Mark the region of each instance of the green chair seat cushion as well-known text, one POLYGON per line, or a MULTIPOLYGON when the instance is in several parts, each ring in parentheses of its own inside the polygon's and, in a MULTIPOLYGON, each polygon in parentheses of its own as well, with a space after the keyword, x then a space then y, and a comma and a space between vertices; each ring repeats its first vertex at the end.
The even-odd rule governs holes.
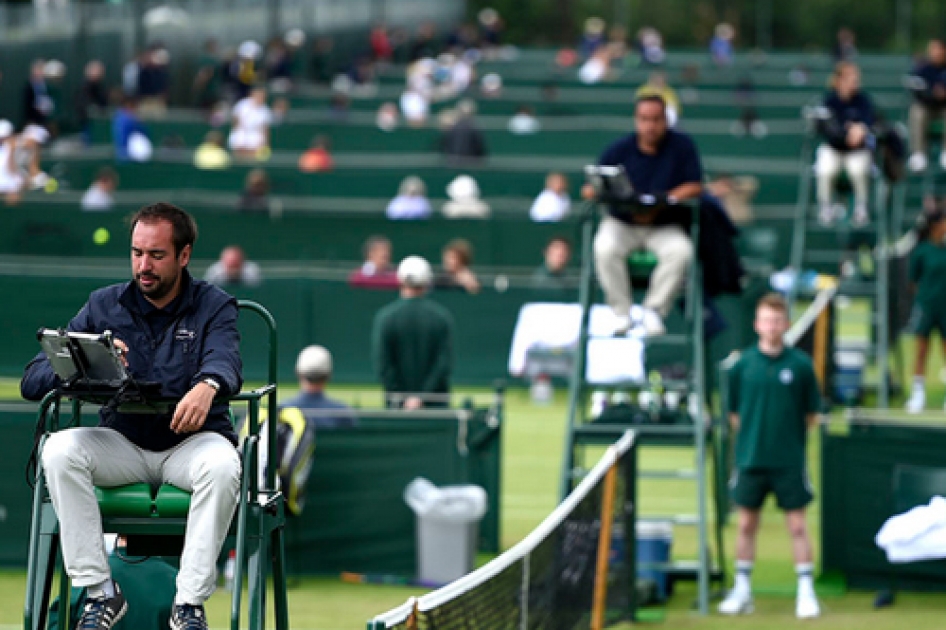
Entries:
POLYGON ((190 506, 190 494, 173 486, 163 485, 154 493, 152 487, 144 482, 111 488, 96 488, 95 492, 102 515, 108 517, 134 518, 139 517, 163 517, 167 518, 186 517, 190 506))
POLYGON ((652 273, 657 264, 657 259, 653 252, 645 250, 632 252, 628 258, 628 266, 631 277, 636 279, 649 277, 652 273))

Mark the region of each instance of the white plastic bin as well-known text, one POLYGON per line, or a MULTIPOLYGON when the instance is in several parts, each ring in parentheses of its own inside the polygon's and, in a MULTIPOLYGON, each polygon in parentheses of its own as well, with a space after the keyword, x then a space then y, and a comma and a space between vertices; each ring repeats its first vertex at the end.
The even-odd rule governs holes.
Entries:
POLYGON ((474 567, 478 536, 478 525, 487 508, 487 494, 481 487, 470 485, 437 487, 427 479, 415 478, 404 490, 404 500, 416 514, 417 560, 417 580, 434 585, 441 585, 455 580, 471 571, 474 567))

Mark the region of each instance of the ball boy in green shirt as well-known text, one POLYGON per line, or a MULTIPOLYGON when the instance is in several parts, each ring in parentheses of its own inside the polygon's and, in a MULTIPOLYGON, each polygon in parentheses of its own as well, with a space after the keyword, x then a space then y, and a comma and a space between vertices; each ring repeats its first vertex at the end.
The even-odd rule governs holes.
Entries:
POLYGON ((730 372, 728 409, 735 438, 735 471, 730 483, 733 502, 738 508, 738 531, 736 547, 736 574, 734 587, 719 607, 720 613, 732 615, 753 612, 751 577, 762 504, 770 492, 775 494, 778 507, 785 512, 798 578, 796 616, 802 619, 820 616, 820 607, 813 588, 812 548, 805 520, 805 507, 814 499, 807 476, 805 448, 807 430, 817 423, 821 402, 818 383, 810 360, 804 352, 784 345, 783 337, 789 326, 787 304, 778 294, 767 294, 757 305, 754 327, 759 339, 758 344, 745 350, 730 372))

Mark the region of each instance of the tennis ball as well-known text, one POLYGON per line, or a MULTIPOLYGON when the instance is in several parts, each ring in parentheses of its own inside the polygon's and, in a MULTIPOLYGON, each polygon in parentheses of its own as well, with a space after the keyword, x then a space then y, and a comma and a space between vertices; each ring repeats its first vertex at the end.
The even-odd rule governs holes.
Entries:
POLYGON ((101 227, 94 231, 93 236, 93 242, 97 245, 102 246, 108 243, 110 236, 108 229, 101 227))
POLYGON ((47 181, 44 188, 45 192, 49 194, 55 193, 58 189, 58 181, 54 178, 50 177, 47 181))

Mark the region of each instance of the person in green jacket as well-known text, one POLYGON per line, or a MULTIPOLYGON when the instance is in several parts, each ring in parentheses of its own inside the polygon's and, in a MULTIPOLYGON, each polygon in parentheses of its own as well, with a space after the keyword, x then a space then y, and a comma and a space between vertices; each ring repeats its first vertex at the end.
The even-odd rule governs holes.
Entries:
POLYGON ((397 274, 400 287, 400 299, 382 308, 375 317, 372 338, 373 355, 377 372, 385 392, 388 406, 416 409, 426 406, 444 406, 449 392, 453 358, 453 319, 448 310, 426 297, 434 276, 428 261, 416 255, 404 259, 399 266, 397 274))
POLYGON ((729 373, 728 411, 735 436, 735 465, 730 485, 733 502, 738 508, 738 529, 736 545, 736 571, 734 588, 719 606, 720 613, 732 615, 752 612, 753 606, 750 578, 756 551, 756 540, 761 519, 761 508, 768 494, 774 494, 779 508, 784 511, 798 577, 796 617, 804 619, 820 616, 820 607, 813 586, 813 558, 811 540, 806 526, 805 509, 813 497, 806 466, 806 440, 808 430, 817 423, 821 407, 820 389, 810 358, 801 350, 785 346, 783 337, 789 326, 788 309, 784 298, 776 294, 767 294, 757 304, 754 326, 759 338, 758 344, 745 350, 729 373))
MULTIPOLYGON (((123 537, 119 537, 115 548, 110 554, 108 560, 113 579, 121 583, 124 596, 130 604, 127 613, 114 625, 114 630, 167 630, 176 588, 177 570, 165 561, 158 558, 128 557, 125 553, 126 542, 123 537)), ((86 602, 87 588, 72 587, 70 591, 70 626, 75 629, 86 602)), ((60 630, 58 598, 51 603, 47 630, 60 630)))
MULTIPOLYGON (((911 254, 909 265, 909 276, 915 290, 915 300, 907 328, 916 335, 916 355, 911 395, 906 404, 906 410, 911 413, 919 413, 924 409, 926 401, 925 388, 925 375, 930 336, 934 329, 939 331, 940 339, 946 343, 946 212, 941 205, 925 212, 925 225, 920 234, 922 239, 911 254)), ((946 345, 944 345, 944 356, 946 356, 946 345)))

